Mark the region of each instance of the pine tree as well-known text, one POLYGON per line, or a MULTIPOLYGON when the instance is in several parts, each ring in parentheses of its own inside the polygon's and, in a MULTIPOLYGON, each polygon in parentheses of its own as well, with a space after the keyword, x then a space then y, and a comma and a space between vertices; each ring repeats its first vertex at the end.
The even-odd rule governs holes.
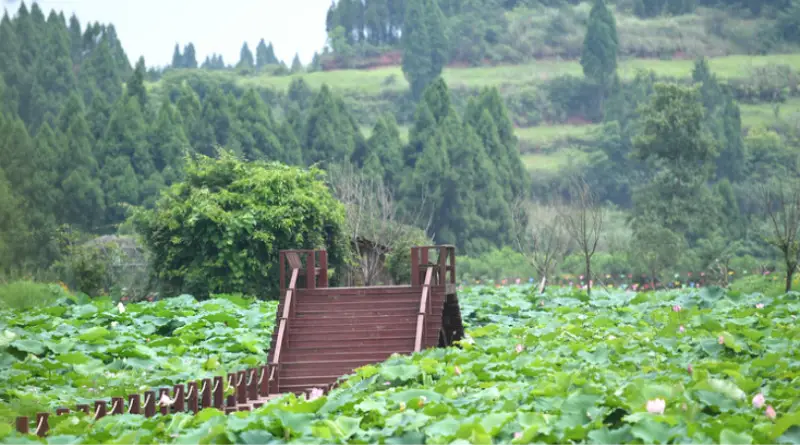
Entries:
POLYGON ((314 100, 305 125, 305 150, 304 155, 305 161, 311 164, 319 162, 342 162, 350 159, 358 144, 364 142, 359 129, 347 112, 340 99, 335 98, 327 85, 323 85, 314 100))
MULTIPOLYGON (((368 142, 370 156, 374 155, 376 161, 383 169, 381 176, 388 187, 393 190, 398 190, 400 185, 403 174, 404 166, 402 155, 403 155, 403 144, 400 136, 399 129, 393 115, 387 114, 376 122, 368 142)), ((365 170, 370 162, 369 157, 363 162, 365 170)))
POLYGON ((155 170, 161 172, 169 167, 175 173, 182 171, 181 165, 183 157, 189 152, 190 148, 188 139, 183 129, 183 123, 180 115, 166 96, 162 103, 155 121, 151 126, 148 139, 152 151, 155 170))
POLYGON ((262 38, 259 42, 256 49, 256 66, 259 70, 270 63, 268 49, 264 39, 262 38))
POLYGON ((176 43, 174 49, 171 65, 172 68, 183 68, 185 67, 183 55, 181 53, 180 47, 178 43, 176 43))
POLYGON ((183 60, 183 67, 192 69, 197 68, 198 65, 196 57, 196 53, 194 45, 190 42, 189 44, 184 47, 183 60))
POLYGON ((283 152, 279 138, 274 129, 275 124, 266 105, 253 88, 249 89, 242 97, 237 107, 238 137, 245 159, 252 160, 267 160, 278 161, 284 158, 283 152))
POLYGON ((303 67, 302 63, 299 58, 299 54, 297 53, 296 53, 293 59, 290 71, 292 72, 290 73, 297 73, 302 72, 304 68, 303 67))
POLYGON ((144 77, 146 73, 146 68, 144 58, 140 57, 137 62, 133 73, 126 85, 126 92, 129 97, 135 97, 139 103, 140 107, 143 111, 147 109, 147 92, 144 83, 144 77))
POLYGON ((590 13, 580 61, 585 76, 601 87, 604 92, 608 89, 617 67, 617 56, 619 44, 616 27, 616 22, 612 13, 607 7, 604 0, 595 0, 590 13))
POLYGON ((237 65, 237 68, 253 69, 254 65, 254 60, 253 55, 246 41, 242 47, 240 53, 240 59, 237 65))
POLYGON ((440 75, 446 62, 448 47, 446 35, 446 21, 435 0, 408 0, 406 7, 406 15, 402 31, 403 53, 402 69, 409 81, 413 98, 419 98, 428 84, 440 75))

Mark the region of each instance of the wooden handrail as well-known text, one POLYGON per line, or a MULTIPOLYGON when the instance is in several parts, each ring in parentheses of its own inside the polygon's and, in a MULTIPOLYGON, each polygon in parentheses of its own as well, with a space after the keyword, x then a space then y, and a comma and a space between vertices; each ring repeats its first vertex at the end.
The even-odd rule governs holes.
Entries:
POLYGON ((283 314, 282 315, 279 322, 279 326, 275 349, 273 357, 272 365, 276 367, 280 362, 280 355, 286 332, 288 328, 288 322, 291 312, 291 307, 294 294, 296 291, 296 285, 299 273, 299 269, 292 269, 292 274, 289 286, 286 291, 286 296, 284 302, 283 314))
POLYGON ((428 267, 426 272, 425 279, 422 290, 418 316, 417 319, 417 324, 415 340, 415 347, 414 352, 420 352, 422 348, 422 342, 424 333, 425 317, 428 310, 428 303, 433 269, 432 267, 428 267))

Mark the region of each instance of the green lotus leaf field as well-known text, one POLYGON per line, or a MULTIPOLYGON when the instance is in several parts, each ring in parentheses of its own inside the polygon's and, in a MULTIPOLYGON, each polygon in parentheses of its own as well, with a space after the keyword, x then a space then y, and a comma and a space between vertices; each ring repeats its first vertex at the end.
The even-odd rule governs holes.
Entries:
POLYGON ((469 333, 459 348, 429 350, 412 356, 393 356, 380 365, 363 367, 328 395, 311 400, 288 395, 256 410, 225 415, 213 409, 149 418, 131 415, 109 416, 95 422, 82 413, 51 417, 48 437, 22 436, 13 431, 14 417, 94 401, 243 369, 265 362, 275 318, 275 304, 226 295, 199 302, 190 296, 119 306, 111 300, 74 298, 46 308, 23 312, 0 312, 0 440, 4 443, 325 443, 440 444, 463 443, 724 443, 729 444, 800 443, 800 329, 797 323, 800 293, 771 298, 759 294, 745 295, 714 288, 651 293, 595 292, 591 296, 559 289, 541 296, 529 287, 476 287, 459 290, 462 317, 469 333))

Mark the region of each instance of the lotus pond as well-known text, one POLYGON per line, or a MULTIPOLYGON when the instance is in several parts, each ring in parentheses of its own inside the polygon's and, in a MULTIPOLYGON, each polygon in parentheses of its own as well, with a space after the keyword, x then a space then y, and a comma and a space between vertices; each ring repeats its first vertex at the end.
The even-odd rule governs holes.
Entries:
POLYGON ((55 306, 22 313, 0 312, 0 441, 4 443, 387 443, 800 443, 800 361, 799 294, 790 294, 774 298, 728 293, 716 288, 653 293, 595 292, 590 297, 563 289, 539 296, 529 287, 475 288, 460 290, 459 297, 468 338, 457 348, 431 350, 412 356, 395 356, 377 366, 365 366, 330 394, 310 401, 289 395, 255 411, 225 415, 215 410, 149 418, 128 415, 110 416, 94 422, 82 414, 51 418, 50 435, 44 439, 12 433, 13 417, 205 377, 223 374, 264 362, 273 326, 275 305, 228 295, 199 303, 189 296, 120 307, 108 300, 74 299, 55 306))

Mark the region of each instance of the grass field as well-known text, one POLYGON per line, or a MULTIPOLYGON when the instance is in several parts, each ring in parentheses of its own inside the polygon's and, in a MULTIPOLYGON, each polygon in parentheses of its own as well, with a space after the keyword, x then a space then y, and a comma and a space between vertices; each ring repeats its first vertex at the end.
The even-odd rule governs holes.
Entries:
MULTIPOLYGON (((232 72, 206 72, 206 75, 234 82, 243 87, 273 88, 286 90, 294 77, 302 77, 314 89, 326 84, 335 89, 363 95, 378 94, 382 92, 400 92, 408 89, 408 84, 399 66, 370 70, 346 70, 297 74, 289 76, 275 76, 266 74, 244 77, 232 72)), ((443 76, 450 87, 457 88, 477 88, 495 85, 499 88, 538 83, 565 74, 582 75, 582 69, 577 60, 541 60, 533 63, 518 65, 453 68, 444 69, 443 76)), ((747 56, 739 55, 710 58, 711 69, 721 78, 742 78, 748 76, 753 68, 773 64, 784 64, 800 70, 800 53, 784 55, 778 54, 759 56, 747 56)), ((673 60, 645 59, 630 59, 619 62, 619 72, 623 78, 633 78, 638 70, 654 70, 657 75, 682 78, 690 76, 694 61, 689 59, 673 60)), ((182 75, 181 70, 170 72, 165 77, 182 75)), ((158 88, 158 82, 149 87, 158 88)))
MULTIPOLYGON (((302 77, 315 89, 326 83, 334 89, 358 92, 362 94, 377 93, 383 91, 403 91, 409 87, 399 66, 369 70, 348 70, 310 73, 291 76, 279 76, 262 75, 251 77, 239 77, 238 82, 244 85, 286 89, 294 77, 302 77)), ((490 67, 451 68, 445 69, 443 75, 449 86, 456 88, 462 87, 473 88, 488 86, 496 86, 500 87, 536 83, 564 74, 582 75, 582 70, 578 61, 568 61, 546 60, 528 64, 490 67)), ((773 64, 785 64, 800 70, 800 54, 788 55, 738 56, 728 56, 709 59, 711 68, 721 78, 740 78, 748 76, 753 68, 773 64)), ((686 77, 691 76, 694 60, 631 59, 619 62, 619 72, 623 78, 633 78, 638 70, 654 70, 659 76, 686 77)))
POLYGON ((742 122, 744 127, 751 127, 761 125, 768 125, 773 123, 778 119, 789 122, 796 122, 800 117, 800 98, 793 98, 781 104, 777 104, 779 111, 777 119, 775 115, 774 108, 776 104, 767 103, 755 104, 740 104, 742 122))

